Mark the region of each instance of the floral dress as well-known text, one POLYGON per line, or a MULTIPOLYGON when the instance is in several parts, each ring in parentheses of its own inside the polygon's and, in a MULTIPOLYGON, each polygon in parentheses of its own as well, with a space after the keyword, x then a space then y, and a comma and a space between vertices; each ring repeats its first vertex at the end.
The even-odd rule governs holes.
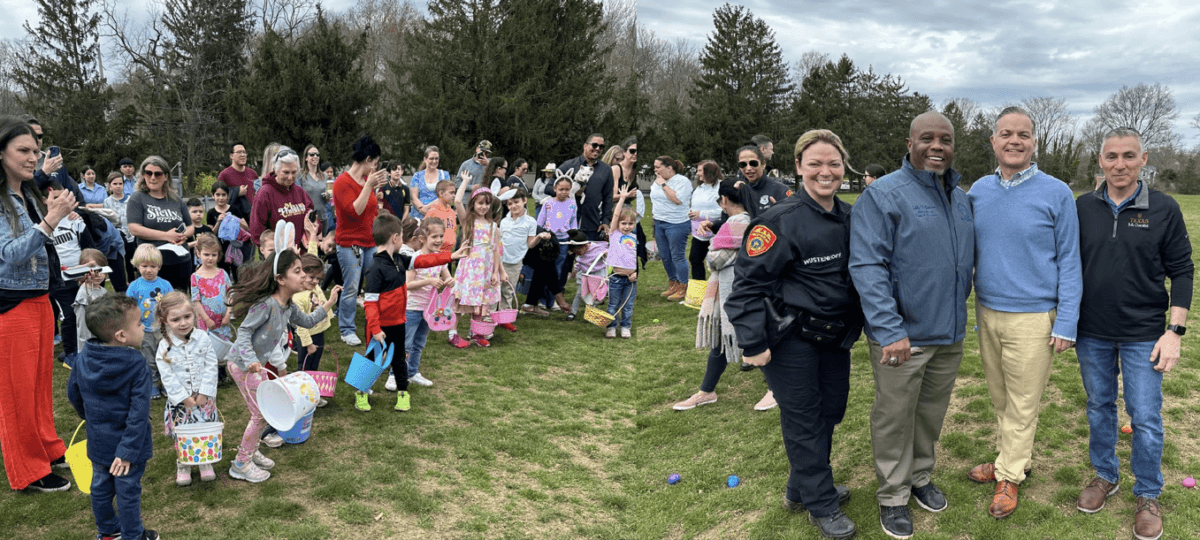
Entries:
MULTIPOLYGON (((198 302, 206 314, 210 319, 215 320, 227 310, 226 301, 230 280, 224 270, 218 269, 217 274, 211 278, 202 278, 197 272, 191 275, 192 302, 198 302)), ((209 328, 203 319, 196 317, 196 327, 208 332, 213 336, 232 343, 233 334, 231 325, 225 325, 218 328, 209 328)))
POLYGON ((455 277, 455 295, 459 305, 464 307, 487 306, 497 303, 500 299, 499 285, 493 285, 489 282, 495 269, 495 251, 498 243, 496 227, 477 218, 475 225, 470 256, 460 260, 455 277))

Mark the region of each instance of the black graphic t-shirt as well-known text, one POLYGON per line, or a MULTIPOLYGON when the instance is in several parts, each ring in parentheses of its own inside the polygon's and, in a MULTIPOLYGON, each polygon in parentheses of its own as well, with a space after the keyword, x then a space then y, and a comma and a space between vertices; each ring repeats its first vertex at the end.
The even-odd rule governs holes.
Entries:
MULTIPOLYGON (((139 224, 147 228, 160 231, 173 231, 180 225, 186 226, 190 221, 190 215, 185 204, 182 200, 169 198, 157 199, 145 192, 136 191, 130 197, 127 203, 127 219, 129 224, 139 224)), ((162 253, 164 265, 172 265, 188 260, 189 256, 178 255, 168 250, 160 250, 162 253)), ((137 244, 150 243, 157 247, 167 243, 162 241, 150 241, 139 238, 137 244)))

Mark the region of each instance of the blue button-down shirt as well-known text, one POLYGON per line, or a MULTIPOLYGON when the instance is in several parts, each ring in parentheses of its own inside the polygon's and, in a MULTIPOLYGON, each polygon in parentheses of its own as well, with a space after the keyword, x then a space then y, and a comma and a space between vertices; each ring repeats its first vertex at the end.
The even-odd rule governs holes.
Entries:
POLYGON ((1035 175, 1039 170, 1036 163, 1031 163, 1030 167, 1013 175, 1012 179, 1006 180, 1004 179, 1000 168, 998 167, 995 172, 999 180, 1000 186, 1006 189, 1010 189, 1020 184, 1035 175))
POLYGON ((86 182, 84 182, 79 185, 80 190, 83 195, 83 204, 102 204, 107 197, 107 192, 105 187, 98 183, 95 183, 93 188, 88 188, 86 182))
POLYGON ((1110 206, 1116 216, 1124 208, 1136 200, 1143 186, 1142 182, 1139 179, 1138 186, 1134 193, 1119 204, 1116 203, 1109 197, 1107 189, 1102 190, 1103 198, 1110 206))

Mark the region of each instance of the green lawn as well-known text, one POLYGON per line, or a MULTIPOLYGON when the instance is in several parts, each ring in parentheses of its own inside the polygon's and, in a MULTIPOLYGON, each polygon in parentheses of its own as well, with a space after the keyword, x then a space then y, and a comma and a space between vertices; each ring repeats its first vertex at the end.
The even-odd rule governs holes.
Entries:
MULTIPOLYGON (((421 368, 436 386, 413 389, 413 411, 393 413, 394 394, 377 385, 371 413, 354 411, 351 389, 343 383, 330 407, 317 411, 312 438, 305 444, 263 451, 278 462, 271 479, 259 486, 231 480, 226 472, 248 415, 234 386, 222 386, 218 398, 226 422, 225 457, 216 483, 175 487, 172 444, 156 428, 155 453, 144 480, 143 513, 146 524, 169 539, 518 538, 788 538, 819 538, 804 517, 780 509, 787 469, 776 411, 756 412, 750 409, 766 389, 760 373, 728 370, 718 386, 719 403, 679 414, 670 405, 698 390, 707 352, 693 348, 696 311, 660 299, 666 276, 654 262, 640 282, 632 340, 604 340, 602 330, 581 320, 521 318, 518 334, 498 333, 490 349, 453 350, 440 333, 432 335, 421 368), (728 490, 724 480, 732 473, 742 477, 742 486, 728 490), (684 478, 672 487, 665 481, 671 472, 684 478)), ((1128 470, 1129 436, 1123 434, 1118 449, 1124 464, 1121 491, 1103 512, 1089 517, 1074 510, 1075 497, 1092 473, 1088 461, 1084 393, 1073 351, 1057 358, 1041 416, 1031 478, 1022 485, 1020 507, 1011 518, 999 522, 986 515, 992 488, 969 482, 964 475, 971 465, 994 458, 994 422, 973 333, 968 331, 967 350, 943 434, 935 480, 948 494, 951 509, 935 516, 912 506, 919 538, 972 539, 1129 539, 1134 504, 1128 470)), ((1184 338, 1184 360, 1166 380, 1165 538, 1196 538, 1200 516, 1200 492, 1180 487, 1183 476, 1200 476, 1200 354, 1195 336, 1184 338)), ((854 490, 846 512, 860 525, 860 538, 882 539, 873 495, 876 488, 867 419, 873 393, 866 348, 861 341, 853 352, 852 392, 846 418, 835 436, 835 478, 854 490)), ((11 538, 86 538, 95 533, 88 497, 74 489, 67 493, 28 495, 6 491, 0 495, 0 519, 11 538)), ((67 370, 56 369, 57 428, 66 439, 79 423, 64 396, 67 370)), ((1200 197, 1180 196, 1192 232, 1200 231, 1200 197)), ((345 371, 351 353, 331 330, 326 336, 345 371)), ((159 426, 161 401, 152 403, 152 419, 159 426)))

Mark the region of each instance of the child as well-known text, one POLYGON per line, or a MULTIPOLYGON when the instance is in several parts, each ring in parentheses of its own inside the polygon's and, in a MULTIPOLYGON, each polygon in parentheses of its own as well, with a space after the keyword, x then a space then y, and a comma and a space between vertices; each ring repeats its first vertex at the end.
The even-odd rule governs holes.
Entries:
POLYGON ((141 479, 152 453, 153 442, 149 418, 149 398, 153 384, 153 376, 138 351, 144 332, 138 302, 133 298, 116 294, 107 294, 97 299, 86 309, 85 324, 95 337, 87 342, 68 380, 68 399, 79 415, 86 420, 87 456, 92 463, 91 502, 99 538, 157 540, 158 532, 144 529, 141 517, 141 479), (112 511, 115 497, 118 512, 112 511))
MULTIPOLYGON (((543 204, 537 220, 538 225, 547 229, 554 233, 560 241, 560 250, 559 257, 555 263, 560 289, 565 285, 569 271, 566 264, 568 253, 568 247, 566 243, 568 231, 578 227, 578 212, 576 202, 570 196, 572 183, 569 177, 560 177, 555 184, 555 197, 548 200, 543 204)), ((543 295, 544 305, 550 309, 551 298, 543 291, 535 291, 543 295)))
MULTIPOLYGON (((470 257, 458 265, 455 277, 456 285, 457 312, 461 315, 469 315, 472 320, 484 321, 490 312, 490 306, 499 301, 499 283, 508 280, 500 263, 503 248, 495 221, 494 205, 498 202, 489 189, 481 187, 475 190, 466 206, 458 208, 459 219, 462 224, 462 245, 470 248, 470 257)), ((488 336, 476 334, 471 339, 478 346, 489 347, 488 336)), ((451 343, 458 348, 467 348, 471 343, 456 334, 451 343)), ((460 199, 467 183, 465 178, 456 195, 456 200, 460 199)), ((459 322, 468 317, 460 317, 459 322)))
MULTIPOLYGON (((63 348, 63 361, 68 365, 72 365, 77 352, 78 332, 78 323, 72 306, 79 290, 79 284, 74 280, 51 281, 50 296, 56 324, 59 331, 55 334, 61 337, 63 348)), ((81 211, 72 213, 58 222, 51 239, 62 269, 78 266, 82 249, 95 247, 81 211)), ((57 181, 52 181, 47 188, 52 192, 65 190, 57 181)))
MULTIPOLYGON (((229 274, 217 265, 222 256, 218 239, 211 233, 199 234, 195 243, 195 251, 201 262, 200 266, 190 278, 192 303, 195 307, 195 326, 209 333, 209 339, 225 342, 224 350, 233 342, 230 307, 226 303, 229 287, 233 284, 229 274)), ((226 352, 218 357, 219 372, 224 368, 226 352)))
MULTIPOLYGON (((407 355, 408 381, 423 386, 432 386, 433 383, 419 372, 420 361, 429 331, 429 324, 424 318, 424 311, 431 301, 432 296, 440 287, 453 287, 454 281, 446 265, 409 269, 406 274, 408 296, 406 310, 405 351, 407 355)), ((422 245, 416 255, 430 255, 440 251, 446 226, 439 219, 426 217, 414 237, 415 241, 422 245)))
MULTIPOLYGON (((407 295, 405 284, 407 271, 416 268, 425 268, 443 265, 466 256, 467 247, 452 254, 421 255, 416 257, 397 253, 404 242, 402 222, 396 216, 384 213, 378 216, 373 223, 372 234, 377 247, 373 261, 364 278, 365 308, 367 323, 367 335, 385 345, 403 346, 406 335, 406 319, 407 295)), ((398 390, 397 402, 394 409, 398 411, 407 411, 410 407, 410 397, 407 391, 408 386, 407 365, 402 359, 394 359, 385 388, 392 391, 398 390)), ((370 410, 369 395, 363 392, 356 392, 356 409, 365 412, 370 410)))
MULTIPOLYGON (((98 270, 109 265, 108 259, 98 250, 89 248, 82 251, 79 257, 78 265, 96 267, 97 270, 91 272, 86 276, 78 279, 80 287, 73 304, 73 310, 77 321, 85 321, 86 306, 108 292, 104 287, 105 275, 98 270)), ((82 351, 86 341, 94 337, 85 324, 77 329, 78 343, 78 350, 82 351)), ((72 358, 68 358, 70 366, 74 361, 72 358)))
MULTIPOLYGON (((299 344, 298 353, 298 369, 302 371, 318 371, 325 344, 324 333, 331 325, 334 315, 331 311, 325 318, 312 328, 296 327, 293 342, 299 344)), ((293 303, 299 308, 302 313, 309 314, 315 311, 316 307, 324 304, 327 300, 321 285, 325 273, 324 264, 319 257, 311 253, 301 255, 301 266, 306 276, 305 290, 296 293, 292 298, 293 303)), ((317 407, 324 407, 329 403, 323 398, 318 398, 317 407)))
POLYGON ((269 261, 275 250, 274 239, 275 231, 272 229, 266 229, 261 234, 259 240, 259 249, 262 261, 269 261))
MULTIPOLYGON (((515 281, 520 276, 524 258, 529 249, 539 244, 543 239, 548 240, 551 233, 544 232, 540 237, 537 232, 537 222, 527 214, 527 192, 519 186, 512 197, 505 202, 510 214, 501 220, 500 227, 504 252, 500 262, 508 279, 501 284, 501 309, 507 309, 516 303, 515 281)), ((516 327, 511 324, 501 324, 500 326, 510 331, 516 332, 516 327)))
POLYGON ((569 239, 566 243, 572 256, 575 260, 573 271, 576 277, 576 293, 567 316, 567 320, 574 320, 583 304, 585 292, 589 293, 589 304, 594 304, 595 299, 591 297, 593 289, 600 283, 599 279, 604 279, 606 272, 606 258, 609 246, 607 241, 600 241, 590 242, 582 231, 570 230, 569 239), (586 280, 586 276, 591 276, 593 280, 586 280))
POLYGON ((236 342, 230 353, 227 368, 243 395, 250 413, 250 419, 230 470, 230 477, 256 483, 267 480, 274 462, 257 451, 260 438, 267 425, 254 401, 248 397, 257 393, 258 386, 266 380, 263 364, 268 362, 276 368, 280 377, 286 375, 287 344, 287 323, 310 329, 327 318, 331 307, 336 304, 341 287, 335 286, 326 302, 310 314, 303 314, 291 301, 292 297, 305 289, 306 278, 299 257, 293 250, 285 249, 263 262, 243 267, 243 277, 229 290, 234 317, 243 319, 238 329, 236 342))
POLYGON ((186 203, 191 221, 194 228, 193 237, 193 241, 189 244, 189 248, 194 248, 194 241, 203 233, 215 234, 214 229, 205 223, 205 212, 203 203, 200 199, 192 197, 186 203))
POLYGON ((429 210, 426 214, 426 218, 436 218, 443 221, 445 228, 444 237, 440 252, 445 253, 450 253, 454 251, 458 220, 454 205, 459 198, 455 198, 456 191, 454 182, 448 180, 438 181, 436 188, 438 199, 432 203, 429 210))
POLYGON ((155 324, 155 311, 157 303, 162 296, 174 290, 167 280, 158 277, 158 272, 162 264, 162 253, 152 244, 147 243, 139 246, 135 252, 132 262, 141 276, 129 285, 126 295, 135 299, 139 307, 144 330, 144 338, 141 344, 141 351, 147 365, 154 375, 155 386, 151 394, 151 399, 160 399, 164 396, 155 360, 157 346, 162 337, 155 324))
POLYGON ((619 324, 621 338, 627 339, 631 338, 631 323, 637 289, 637 265, 636 254, 637 250, 636 227, 638 221, 636 209, 624 206, 625 200, 632 195, 632 190, 626 189, 619 193, 610 228, 607 263, 613 269, 608 279, 608 313, 615 316, 620 309, 619 317, 614 319, 606 331, 606 338, 614 338, 619 324))
MULTIPOLYGON (((212 228, 217 228, 228 212, 239 218, 240 228, 244 231, 248 231, 249 227, 244 216, 240 216, 240 208, 229 204, 230 196, 230 188, 225 182, 217 181, 212 185, 212 194, 214 202, 214 208, 207 210, 205 223, 212 228)), ((229 275, 236 280, 237 274, 237 266, 232 262, 226 262, 225 255, 229 249, 229 243, 220 239, 220 258, 217 266, 225 271, 229 275)), ((242 251, 244 258, 248 258, 246 245, 242 243, 242 246, 233 248, 242 251)))
MULTIPOLYGON (((183 292, 175 291, 164 296, 158 303, 156 319, 164 336, 156 351, 156 361, 167 396, 164 417, 165 434, 175 441, 174 429, 177 425, 219 421, 215 403, 218 373, 216 351, 207 332, 194 326, 196 307, 183 292)), ((177 486, 191 485, 191 465, 178 461, 176 481, 177 486)), ((199 465, 201 481, 214 481, 216 476, 211 464, 199 465)))

